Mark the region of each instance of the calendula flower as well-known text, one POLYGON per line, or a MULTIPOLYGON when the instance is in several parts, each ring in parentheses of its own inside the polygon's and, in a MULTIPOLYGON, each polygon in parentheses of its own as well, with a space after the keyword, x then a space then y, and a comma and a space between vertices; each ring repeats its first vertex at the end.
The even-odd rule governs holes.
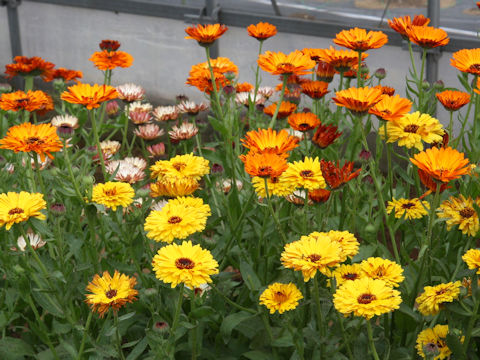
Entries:
POLYGON ((189 74, 186 84, 197 87, 197 89, 210 95, 213 90, 213 83, 215 83, 217 91, 231 83, 224 74, 217 71, 213 71, 214 81, 212 79, 211 72, 207 69, 196 69, 193 67, 189 74))
POLYGON ((164 130, 159 127, 158 125, 154 124, 145 124, 147 125, 142 125, 138 127, 138 128, 134 130, 134 134, 138 137, 139 137, 145 140, 153 140, 163 135, 164 134, 164 130))
POLYGON ((310 200, 311 200, 316 203, 322 203, 326 202, 329 198, 331 194, 331 191, 326 189, 316 189, 308 192, 309 201, 310 200))
POLYGON ((399 291, 393 289, 382 280, 365 277, 359 279, 345 282, 342 286, 338 288, 336 292, 333 296, 333 303, 337 311, 347 316, 353 313, 353 315, 366 318, 368 320, 375 316, 378 316, 398 309, 402 301, 399 291))
POLYGON ((330 274, 330 267, 336 267, 342 260, 342 248, 337 242, 333 242, 326 234, 320 234, 314 237, 312 236, 302 236, 301 239, 285 245, 284 250, 281 255, 281 261, 284 267, 293 269, 296 271, 302 271, 305 283, 315 276, 317 270, 325 274, 330 274))
POLYGON ((107 164, 105 169, 107 173, 112 174, 116 173, 114 178, 116 181, 125 182, 131 184, 135 183, 144 179, 145 175, 143 169, 139 168, 124 160, 114 160, 116 161, 111 161, 107 164))
POLYGON ((187 154, 183 155, 178 155, 168 160, 163 160, 157 161, 154 165, 150 167, 151 173, 151 177, 163 182, 188 182, 192 180, 200 180, 200 178, 210 172, 209 165, 209 161, 201 157, 195 156, 192 154, 187 154))
POLYGON ((345 261, 347 258, 352 258, 358 253, 359 249, 359 243, 356 237, 351 233, 347 231, 330 230, 329 232, 313 232, 308 235, 308 237, 316 238, 323 236, 328 236, 332 242, 337 243, 341 248, 341 262, 345 261))
MULTIPOLYGON (((132 122, 136 125, 146 124, 150 122, 152 118, 152 116, 150 110, 144 110, 140 108, 136 108, 129 111, 129 117, 132 122)), ((108 108, 108 103, 107 106, 108 108)))
POLYGON ((284 176, 285 176, 285 181, 290 182, 293 186, 293 184, 298 188, 304 188, 309 190, 313 190, 326 187, 325 179, 322 174, 320 162, 318 158, 305 157, 305 159, 301 161, 296 161, 289 164, 284 176))
POLYGON ((252 24, 247 27, 247 31, 249 36, 253 37, 260 41, 263 41, 267 39, 276 35, 277 34, 277 30, 276 26, 266 22, 260 22, 255 25, 252 24))
POLYGON ((398 287, 399 285, 405 278, 403 275, 403 271, 402 267, 398 264, 387 259, 376 257, 371 257, 363 261, 360 265, 365 276, 366 276, 372 279, 376 279, 383 280, 387 286, 394 287, 398 287))
POLYGON ((33 57, 29 58, 24 56, 14 56, 14 62, 5 66, 5 73, 9 79, 17 75, 24 76, 38 76, 47 77, 52 71, 56 64, 46 61, 39 57, 33 57))
POLYGON ((13 224, 26 221, 32 217, 38 218, 40 220, 45 220, 46 218, 44 214, 39 211, 45 209, 46 209, 46 203, 43 197, 45 195, 38 193, 30 193, 23 191, 19 193, 13 192, 4 193, 0 194, 0 227, 5 226, 7 231, 11 228, 13 224))
POLYGON ((448 44, 450 39, 449 40, 448 35, 443 29, 427 26, 420 26, 412 25, 406 28, 407 35, 411 41, 420 46, 424 48, 434 48, 440 46, 444 46, 448 44))
POLYGON ((162 122, 170 120, 175 120, 177 119, 179 114, 178 109, 176 106, 158 106, 160 107, 156 107, 152 114, 153 114, 153 116, 158 122, 162 122))
POLYGON ((168 132, 169 135, 172 142, 175 143, 183 140, 187 140, 191 138, 196 135, 197 135, 198 131, 198 129, 194 124, 190 123, 183 123, 179 126, 173 126, 171 131, 168 132))
POLYGON ((245 83, 237 83, 235 87, 235 91, 238 93, 247 92, 247 93, 253 90, 254 90, 254 85, 251 84, 247 82, 243 82, 245 83))
POLYGON ((177 105, 177 110, 181 113, 186 113, 192 116, 193 116, 197 115, 200 111, 204 111, 208 109, 209 107, 208 103, 204 102, 197 104, 195 102, 191 101, 183 101, 177 105))
MULTIPOLYGON (((277 116, 278 119, 282 119, 287 117, 291 114, 297 109, 297 105, 293 103, 286 101, 282 101, 277 116)), ((275 114, 277 103, 274 103, 264 108, 263 112, 271 117, 275 114)))
MULTIPOLYGON (((417 337, 416 343, 416 347, 418 355, 425 359, 441 360, 445 359, 449 359, 452 352, 447 345, 446 338, 449 331, 448 325, 437 325, 432 328, 428 328, 420 332, 417 337)), ((460 340, 463 344, 464 339, 463 335, 460 340)))
POLYGON ((118 67, 127 68, 131 66, 133 62, 133 57, 129 54, 125 52, 121 51, 112 51, 104 50, 102 51, 93 53, 89 60, 93 62, 96 68, 103 71, 108 70, 112 70, 118 67))
POLYGON ((357 51, 367 51, 367 50, 380 48, 388 42, 388 38, 387 35, 380 31, 367 31, 356 27, 349 30, 343 30, 339 33, 338 33, 333 41, 335 44, 357 51))
MULTIPOLYGON (((344 72, 348 70, 353 66, 358 63, 359 53, 355 51, 351 50, 338 50, 332 47, 328 49, 323 49, 319 54, 319 59, 324 62, 328 64, 336 70, 340 72, 344 72)), ((361 61, 364 61, 369 55, 363 52, 362 51, 361 57, 361 61)), ((317 68, 317 73, 319 70, 317 68)))
POLYGON ((46 243, 41 237, 40 235, 36 234, 31 231, 27 231, 27 239, 25 239, 23 235, 17 238, 17 245, 20 251, 24 252, 26 249, 27 245, 26 240, 28 240, 30 244, 31 247, 35 250, 44 246, 46 243))
POLYGON ((215 41, 223 35, 228 29, 228 27, 222 24, 208 24, 204 25, 198 24, 195 26, 186 27, 185 32, 190 36, 186 36, 185 39, 191 39, 195 40, 202 46, 210 46, 215 41))
MULTIPOLYGON (((286 196, 291 194, 295 191, 295 187, 292 183, 285 181, 283 174, 278 177, 270 177, 266 178, 269 196, 280 196, 278 197, 286 196)), ((256 176, 252 178, 252 184, 258 196, 265 198, 267 197, 264 178, 256 176)))
POLYGON ((158 242, 161 241, 170 243, 175 239, 183 239, 197 232, 201 231, 205 228, 207 219, 211 212, 208 204, 204 204, 202 199, 191 197, 177 197, 179 198, 169 200, 167 204, 159 211, 152 211, 146 219, 144 227, 148 237, 158 242))
POLYGON ((52 152, 56 152, 62 150, 62 144, 57 134, 56 128, 50 124, 42 124, 36 125, 29 123, 25 123, 13 126, 9 128, 5 137, 0 140, 0 148, 14 151, 15 153, 22 152, 34 152, 38 154, 42 162, 45 160, 45 155, 52 159, 53 157, 52 152))
POLYGON ((63 92, 61 96, 61 99, 70 103, 79 104, 85 106, 89 110, 100 107, 102 102, 111 100, 117 98, 118 94, 114 87, 106 85, 100 85, 94 84, 93 86, 89 84, 84 84, 78 83, 78 84, 68 87, 68 90, 63 92))
POLYGON ((259 87, 257 92, 257 96, 260 95, 260 96, 266 98, 264 99, 269 99, 273 94, 274 93, 274 89, 272 87, 266 86, 262 86, 264 87, 259 87))
POLYGON ((144 97, 145 91, 141 86, 131 83, 125 83, 127 84, 120 85, 116 87, 117 92, 118 94, 118 98, 123 101, 129 103, 136 101, 140 101, 144 97))
POLYGON ((425 26, 429 24, 430 20, 422 15, 415 15, 413 21, 409 15, 401 17, 393 18, 392 20, 388 20, 388 23, 391 28, 398 33, 405 39, 408 38, 406 30, 412 25, 419 26, 425 26))
POLYGON ((295 309, 298 305, 299 300, 304 299, 300 291, 294 283, 283 284, 281 283, 272 283, 260 296, 260 304, 266 306, 269 310, 271 315, 277 311, 282 314, 286 311, 295 309))
POLYGON ((153 158, 161 156, 165 154, 165 144, 163 143, 160 143, 149 146, 147 146, 147 150, 150 154, 149 158, 153 158))
POLYGON ((375 88, 366 87, 360 88, 354 87, 347 89, 336 92, 336 96, 333 99, 337 106, 345 107, 355 114, 365 114, 366 112, 383 98, 383 95, 379 89, 375 88))
POLYGON ((85 289, 92 294, 86 294, 86 301, 91 307, 94 312, 98 312, 101 319, 110 308, 115 312, 127 303, 130 303, 137 299, 138 291, 134 289, 136 282, 136 277, 130 277, 115 270, 114 274, 112 278, 108 271, 103 272, 102 276, 96 274, 93 279, 85 289))
MULTIPOLYGON (((290 194, 283 197, 289 202, 295 205, 300 206, 304 206, 306 201, 309 206, 313 205, 313 202, 309 197, 307 201, 307 193, 303 190, 295 190, 290 194)), ((292 186, 291 183, 290 186, 292 186)))
POLYGON ((460 91, 450 90, 446 90, 439 93, 436 93, 436 97, 447 111, 454 111, 458 110, 462 107, 470 102, 470 94, 460 91))
POLYGON ((331 189, 335 189, 339 187, 353 179, 359 176, 361 168, 353 172, 352 173, 354 164, 355 163, 346 161, 344 165, 340 169, 340 164, 338 160, 336 165, 330 161, 326 161, 322 159, 321 162, 321 166, 322 174, 326 182, 331 189))
POLYGON ((469 249, 462 257, 462 259, 467 265, 470 270, 477 270, 475 273, 480 274, 480 250, 478 249, 469 249))
POLYGON ((58 115, 52 118, 50 122, 52 126, 57 127, 55 128, 63 127, 67 126, 73 129, 77 129, 79 125, 78 124, 78 118, 74 116, 67 114, 63 115, 58 115))
POLYGON ((451 65, 459 70, 463 72, 470 73, 476 75, 480 75, 480 48, 476 48, 474 49, 463 49, 456 52, 452 54, 451 65))
POLYGON ((170 283, 172 288, 176 287, 180 282, 191 288, 195 288, 205 283, 212 283, 210 275, 218 274, 218 264, 209 251, 201 248, 200 245, 194 245, 189 241, 184 241, 181 245, 173 244, 162 247, 153 258, 152 265, 158 279, 166 283, 170 283))
POLYGON ((430 209, 430 204, 426 201, 422 201, 417 198, 409 199, 401 198, 397 199, 393 198, 392 201, 388 201, 387 212, 389 214, 393 211, 395 215, 395 218, 402 218, 405 216, 406 219, 418 219, 428 214, 428 210, 430 209))
POLYGON ((341 136, 343 132, 337 132, 338 127, 336 126, 320 124, 317 129, 312 139, 313 143, 323 149, 327 147, 333 143, 337 138, 341 136))
POLYGON ((105 39, 99 43, 99 47, 101 50, 114 51, 118 50, 118 48, 122 45, 117 40, 105 39))
POLYGON ((160 182, 160 181, 150 184, 150 196, 155 197, 172 197, 187 196, 193 194, 199 187, 199 183, 195 180, 189 180, 191 181, 177 182, 160 182))
POLYGON ((240 140, 243 146, 254 152, 270 152, 278 154, 283 154, 289 152, 298 146, 299 141, 296 137, 289 135, 286 130, 275 131, 270 128, 266 129, 259 129, 256 131, 251 131, 247 132, 244 138, 240 140))
POLYGON ((273 75, 289 75, 293 74, 298 75, 308 74, 315 67, 316 63, 307 56, 305 56, 301 51, 297 50, 287 55, 281 52, 272 52, 268 51, 263 54, 259 55, 258 64, 261 69, 273 75))
POLYGON ((320 125, 320 120, 314 113, 310 112, 307 113, 303 112, 301 113, 297 113, 291 114, 288 118, 288 122, 291 127, 295 130, 305 132, 313 129, 320 125))
MULTIPOLYGON (((236 75, 238 74, 238 68, 229 58, 223 57, 218 57, 210 61, 214 73, 224 74, 228 73, 232 73, 236 75)), ((192 70, 206 70, 210 73, 208 62, 202 62, 192 66, 192 70)))
POLYGON ((50 106, 51 98, 47 94, 40 90, 34 91, 29 90, 27 93, 20 91, 13 92, 9 93, 5 93, 1 94, 0 99, 0 109, 7 111, 14 111, 25 110, 30 112, 37 111, 46 110, 47 107, 50 111, 50 106))
MULTIPOLYGON (((330 65, 330 63, 323 61, 319 60, 321 61, 317 61, 317 66, 315 71, 316 77, 319 81, 324 82, 330 83, 333 79, 333 78, 336 73, 334 66, 330 65)), ((363 52, 362 55, 364 55, 363 52)))
POLYGON ((365 274, 361 270, 360 264, 352 264, 350 265, 346 264, 342 264, 336 268, 332 271, 331 276, 335 278, 337 288, 347 282, 359 279, 365 277, 365 274))
MULTIPOLYGON (((467 198, 460 194, 458 198, 452 196, 447 200, 443 201, 438 210, 437 208, 438 217, 446 220, 447 230, 451 230, 453 226, 457 225, 464 235, 475 236, 480 227, 478 215, 474 207, 474 201, 470 196, 467 198)), ((480 199, 475 199, 476 206, 480 206, 480 199)))
POLYGON ((381 90, 383 95, 393 96, 395 93, 395 89, 391 87, 387 86, 378 85, 374 87, 377 88, 381 90))
POLYGON ((454 283, 452 282, 440 284, 436 286, 426 286, 423 293, 415 299, 418 305, 418 309, 424 316, 431 315, 435 315, 439 313, 442 308, 444 303, 448 302, 452 302, 458 298, 460 292, 461 282, 457 281, 454 283))
POLYGON ((266 177, 271 177, 275 178, 280 176, 288 167, 287 161, 284 156, 272 152, 268 152, 260 153, 250 151, 247 155, 241 155, 240 158, 245 166, 245 170, 249 175, 254 176, 265 178, 266 177))
POLYGON ((449 147, 441 148, 434 147, 414 155, 414 158, 410 158, 410 161, 426 174, 432 178, 445 183, 449 182, 471 172, 471 168, 468 159, 464 158, 464 154, 459 152, 455 149, 449 147))
POLYGON ((302 93, 307 95, 308 96, 313 99, 319 99, 326 95, 326 94, 330 92, 328 88, 329 83, 324 81, 315 81, 311 80, 309 81, 305 81, 300 84, 302 93))
POLYGON ((126 207, 132 203, 135 193, 133 189, 130 184, 121 182, 113 182, 109 181, 109 182, 97 184, 93 187, 92 194, 92 201, 110 208, 115 212, 118 206, 126 207))
MULTIPOLYGON (((248 92, 243 92, 241 93, 237 93, 235 97, 235 102, 239 105, 243 105, 247 107, 249 107, 251 101, 252 102, 254 98, 254 94, 253 92, 247 93, 248 92)), ((255 105, 263 105, 266 101, 267 99, 257 93, 257 96, 255 100, 255 105)))
POLYGON ((386 121, 395 121, 399 120, 411 110, 412 102, 406 98, 402 98, 398 95, 394 96, 383 96, 382 99, 369 109, 369 113, 375 115, 379 118, 386 121))
POLYGON ((103 154, 107 159, 114 155, 115 154, 119 151, 121 146, 120 142, 119 142, 115 140, 105 140, 100 143, 100 147, 103 154))
POLYGON ((52 81, 56 79, 62 79, 64 82, 69 81, 79 81, 77 80, 83 77, 83 73, 80 71, 67 69, 65 68, 57 68, 50 72, 46 75, 43 77, 44 81, 48 82, 52 81))

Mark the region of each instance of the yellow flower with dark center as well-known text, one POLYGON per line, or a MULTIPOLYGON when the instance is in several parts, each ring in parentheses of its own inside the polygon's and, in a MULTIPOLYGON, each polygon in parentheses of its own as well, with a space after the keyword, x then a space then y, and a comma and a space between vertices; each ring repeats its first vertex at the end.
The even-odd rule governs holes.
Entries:
POLYGON ((92 201, 110 208, 115 212, 118 206, 126 207, 132 203, 135 195, 134 189, 132 187, 129 183, 117 182, 107 182, 102 184, 98 184, 93 187, 92 194, 92 201))
POLYGON ((271 315, 277 311, 282 314, 286 311, 295 309, 298 305, 299 300, 304 299, 300 291, 294 283, 285 284, 279 283, 273 283, 261 294, 260 299, 260 304, 266 306, 269 310, 271 315))
POLYGON ((179 198, 169 200, 167 204, 159 211, 152 211, 146 219, 144 227, 148 237, 158 242, 161 241, 170 243, 175 239, 183 239, 194 233, 201 231, 205 228, 207 219, 211 212, 210 208, 208 204, 204 204, 202 199, 191 197, 177 197, 179 198))
MULTIPOLYGON (((267 184, 268 188, 269 196, 280 196, 278 197, 286 196, 291 194, 295 191, 295 187, 292 183, 285 181, 283 174, 278 177, 267 177, 267 184)), ((264 198, 267 197, 264 178, 256 176, 252 178, 252 184, 258 196, 260 196, 264 198)))
POLYGON ((379 316, 399 308, 402 301, 399 291, 393 289, 382 280, 365 277, 355 280, 345 282, 342 286, 338 288, 336 292, 333 296, 333 302, 335 307, 338 311, 346 316, 351 314, 369 319, 375 316, 379 316))
POLYGON ((477 270, 476 274, 480 274, 480 250, 478 249, 469 249, 462 257, 462 259, 467 265, 469 269, 473 270, 477 270))
POLYGON ((405 278, 403 275, 403 271, 402 267, 398 264, 390 260, 377 257, 371 257, 361 262, 362 271, 365 275, 370 278, 383 280, 389 286, 394 287, 398 287, 399 285, 405 278))
POLYGON ((297 161, 290 163, 287 169, 284 174, 285 180, 293 185, 297 188, 304 188, 309 190, 313 190, 326 187, 325 179, 322 174, 319 158, 304 157, 306 158, 302 161, 297 161))
MULTIPOLYGON (((474 207, 474 201, 471 197, 465 198, 462 194, 457 198, 452 196, 447 200, 443 201, 439 208, 437 210, 439 218, 446 219, 447 230, 451 230, 453 226, 459 225, 459 230, 466 235, 475 236, 480 227, 478 215, 474 207)), ((475 203, 480 206, 480 199, 476 198, 475 203)))
POLYGON ((422 201, 417 198, 409 199, 402 198, 398 199, 393 198, 392 201, 388 201, 387 211, 389 215, 393 210, 396 218, 401 218, 405 216, 406 219, 418 219, 428 214, 428 210, 430 209, 430 204, 426 201, 422 201))
POLYGON ((444 303, 448 302, 452 302, 457 299, 458 299, 460 291, 461 283, 460 281, 456 281, 455 283, 451 282, 447 283, 443 283, 436 286, 426 286, 423 293, 416 298, 416 302, 418 305, 418 309, 424 316, 431 315, 435 315, 439 313, 442 308, 444 303))
POLYGON ((368 33, 365 29, 355 28, 347 30, 343 30, 337 34, 335 39, 333 39, 333 42, 338 45, 357 51, 367 51, 367 50, 380 48, 388 42, 388 38, 387 35, 380 31, 368 31, 368 33))
POLYGON ((13 192, 4 193, 0 194, 0 227, 6 225, 6 230, 10 230, 13 224, 27 221, 30 217, 34 217, 44 221, 47 217, 39 211, 46 208, 46 203, 43 197, 45 195, 38 193, 30 193, 23 191, 19 193, 13 192))
POLYGON ((163 182, 184 182, 191 183, 192 180, 200 180, 200 178, 210 172, 209 165, 209 161, 203 158, 192 154, 178 155, 168 160, 160 160, 150 167, 151 173, 151 177, 163 182))
POLYGON ((188 180, 184 179, 186 180, 182 182, 162 182, 160 181, 150 184, 150 195, 153 197, 162 197, 160 196, 170 197, 187 196, 193 194, 199 187, 199 183, 195 180, 192 179, 188 180))
POLYGON ((345 282, 352 281, 365 277, 365 275, 362 271, 360 264, 352 264, 350 265, 346 264, 342 264, 336 268, 332 271, 331 276, 335 278, 337 288, 344 284, 345 282))
MULTIPOLYGON (((452 352, 447 345, 446 341, 446 337, 449 331, 448 325, 437 325, 432 328, 428 328, 420 332, 417 337, 416 343, 416 347, 418 355, 425 359, 441 360, 445 359, 449 359, 452 352)), ((460 340, 463 344, 464 340, 464 336, 462 336, 460 340)))
POLYGON ((325 274, 330 274, 330 267, 334 267, 342 261, 342 248, 338 243, 334 242, 326 235, 320 235, 315 237, 307 236, 302 236, 301 239, 285 245, 284 250, 281 255, 281 261, 284 267, 293 269, 297 271, 302 271, 305 283, 315 276, 317 270, 325 274))
POLYGON ((115 270, 113 278, 111 276, 108 271, 105 271, 101 277, 97 273, 85 289, 92 294, 86 294, 86 301, 91 307, 93 311, 97 311, 102 318, 111 307, 116 312, 120 308, 126 304, 135 300, 138 293, 139 292, 133 288, 136 284, 136 278, 122 274, 115 270))
POLYGON ((312 237, 314 238, 324 236, 328 236, 332 242, 339 244, 342 250, 341 255, 341 262, 346 261, 347 257, 351 258, 357 254, 359 250, 359 243, 356 237, 351 233, 347 231, 330 230, 329 232, 313 232, 308 235, 308 237, 312 237))
POLYGON ((218 274, 218 264, 209 251, 200 247, 200 245, 194 245, 189 241, 184 241, 181 245, 173 244, 162 247, 153 258, 152 265, 158 279, 170 284, 172 288, 176 287, 180 282, 186 286, 193 289, 203 284, 212 282, 210 275, 218 274))

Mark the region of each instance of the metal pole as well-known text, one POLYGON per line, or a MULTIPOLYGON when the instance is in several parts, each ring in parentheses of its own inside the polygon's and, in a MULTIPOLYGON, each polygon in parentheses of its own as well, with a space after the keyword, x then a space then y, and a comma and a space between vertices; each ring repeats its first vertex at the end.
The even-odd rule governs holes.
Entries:
POLYGON ((7 7, 7 15, 8 21, 10 42, 12 57, 23 55, 22 54, 19 23, 17 8, 20 4, 21 0, 9 0, 4 3, 7 7))
MULTIPOLYGON (((205 0, 205 5, 206 17, 212 20, 212 22, 218 22, 218 17, 217 0, 205 0)), ((210 54, 212 58, 217 58, 219 55, 219 42, 218 40, 214 42, 214 43, 210 48, 210 54)))
MULTIPOLYGON (((435 52, 427 53, 426 62, 427 60, 426 69, 426 73, 427 81, 431 84, 437 81, 438 77, 438 60, 440 55, 435 52)), ((431 21, 429 25, 435 27, 439 27, 440 21, 440 0, 428 0, 427 9, 427 15, 431 21)))

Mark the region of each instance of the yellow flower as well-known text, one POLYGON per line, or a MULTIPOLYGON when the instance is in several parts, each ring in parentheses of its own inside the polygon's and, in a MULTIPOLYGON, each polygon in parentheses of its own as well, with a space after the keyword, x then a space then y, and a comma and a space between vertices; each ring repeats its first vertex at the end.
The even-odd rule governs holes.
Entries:
POLYGON ((174 183, 175 182, 191 182, 191 180, 200 180, 201 176, 208 174, 210 172, 209 165, 209 161, 201 157, 195 156, 192 154, 187 154, 185 155, 178 155, 169 160, 163 160, 157 161, 154 165, 150 167, 152 178, 157 178, 158 181, 174 183))
POLYGON ((346 261, 347 257, 351 258, 357 254, 359 249, 359 243, 355 236, 351 233, 347 231, 342 231, 332 230, 328 232, 313 232, 307 236, 310 236, 308 237, 328 236, 332 242, 339 244, 342 250, 341 255, 341 262, 346 261))
POLYGON ((387 211, 389 215, 393 210, 396 218, 402 218, 404 215, 406 219, 418 219, 428 214, 428 210, 430 209, 430 204, 426 201, 421 201, 417 198, 409 199, 402 198, 398 199, 398 200, 394 198, 388 202, 387 211))
POLYGON ((161 241, 170 243, 175 239, 183 239, 196 232, 201 231, 205 228, 207 219, 211 213, 209 205, 203 203, 203 199, 191 197, 181 197, 169 200, 167 204, 159 211, 152 211, 146 219, 144 226, 145 231, 148 231, 147 236, 158 242, 161 241))
POLYGON ((346 282, 356 280, 365 277, 365 275, 362 271, 362 267, 358 264, 352 264, 350 265, 346 264, 342 264, 333 270, 331 276, 336 278, 336 284, 337 288, 342 285, 346 282))
POLYGON ((301 293, 294 283, 285 284, 279 283, 273 283, 261 294, 260 299, 260 304, 266 306, 270 311, 270 315, 278 311, 281 315, 286 311, 295 309, 298 305, 298 301, 302 299, 303 297, 301 293))
POLYGON ((163 182, 160 181, 150 184, 150 195, 153 197, 162 197, 160 196, 170 197, 187 196, 192 194, 199 188, 199 184, 197 181, 190 178, 185 180, 181 182, 171 182, 167 181, 163 182))
POLYGON ((102 318, 111 307, 115 312, 128 302, 133 302, 136 298, 138 291, 133 288, 136 284, 136 278, 121 274, 116 269, 112 278, 108 271, 105 271, 101 277, 97 273, 85 289, 93 294, 86 294, 86 302, 92 307, 92 311, 97 311, 102 318))
POLYGON ((351 314, 369 319, 376 315, 381 315, 392 311, 399 308, 401 301, 400 292, 387 285, 383 280, 373 279, 366 277, 355 280, 346 282, 339 288, 333 296, 333 302, 335 307, 338 311, 346 316, 351 314))
POLYGON ((153 269, 156 273, 156 277, 166 283, 171 283, 172 288, 176 287, 179 283, 184 283, 184 285, 192 289, 201 285, 212 281, 209 275, 218 274, 218 264, 209 251, 201 248, 200 245, 194 245, 189 241, 184 241, 181 245, 173 244, 161 248, 154 257, 152 263, 153 269))
POLYGON ((302 236, 300 240, 286 244, 284 250, 281 255, 281 263, 287 268, 292 268, 297 271, 302 271, 305 283, 316 275, 317 270, 325 274, 331 273, 328 267, 333 267, 342 261, 342 248, 338 243, 334 242, 326 235, 319 235, 315 237, 307 236, 302 236))
POLYGON ((290 163, 287 169, 284 174, 285 180, 297 188, 304 188, 309 190, 313 190, 326 187, 326 183, 322 174, 320 163, 318 157, 314 158, 306 157, 303 161, 295 161, 294 163, 290 163))
POLYGON ((473 270, 477 270, 476 274, 480 274, 480 250, 478 249, 469 249, 462 257, 462 259, 467 265, 469 269, 473 270))
POLYGON ((362 270, 367 277, 374 279, 379 279, 384 281, 389 286, 394 287, 398 287, 400 282, 401 282, 406 278, 402 275, 403 271, 402 267, 398 264, 387 259, 376 257, 371 257, 361 262, 362 270))
MULTIPOLYGON (((283 174, 278 177, 268 177, 267 180, 268 191, 270 196, 286 196, 292 194, 296 189, 295 185, 290 182, 286 181, 283 174)), ((264 178, 256 176, 252 178, 252 184, 258 196, 266 198, 265 183, 264 178)))
MULTIPOLYGON (((432 328, 428 328, 419 333, 417 337, 416 346, 417 351, 420 356, 425 359, 426 358, 436 360, 448 359, 452 353, 448 347, 446 343, 446 337, 449 331, 448 325, 437 325, 432 328)), ((463 335, 460 340, 463 344, 464 339, 463 335)))
POLYGON ((8 231, 14 223, 18 223, 26 221, 31 217, 35 217, 41 220, 46 220, 46 216, 39 211, 46 208, 46 203, 43 198, 43 194, 37 193, 30 193, 23 191, 19 193, 13 192, 4 193, 0 194, 0 227, 5 225, 8 231))
POLYGON ((423 293, 415 299, 418 305, 418 310, 424 315, 436 315, 441 309, 443 303, 447 302, 451 302, 459 297, 461 282, 457 280, 455 283, 451 282, 447 283, 443 283, 436 286, 426 286, 423 293))
POLYGON ((93 187, 92 194, 92 201, 110 208, 115 212, 118 206, 126 207, 132 203, 135 193, 131 185, 127 183, 117 182, 108 182, 103 184, 98 184, 93 187))
MULTIPOLYGON (((390 143, 397 141, 399 146, 405 146, 410 149, 410 148, 415 147, 422 152, 423 148, 423 141, 427 143, 440 142, 444 133, 441 122, 427 114, 423 114, 417 111, 411 114, 407 114, 398 120, 389 122, 386 124, 387 128, 387 142, 390 143)), ((384 129, 379 129, 380 134, 384 139, 384 129)))
MULTIPOLYGON (((451 197, 447 200, 443 201, 438 210, 437 208, 439 218, 446 219, 447 230, 450 230, 453 226, 458 225, 463 234, 473 236, 475 236, 480 227, 478 215, 473 205, 473 200, 471 197, 465 198, 462 194, 457 198, 451 197)), ((475 203, 480 206, 480 199, 476 199, 475 203)))

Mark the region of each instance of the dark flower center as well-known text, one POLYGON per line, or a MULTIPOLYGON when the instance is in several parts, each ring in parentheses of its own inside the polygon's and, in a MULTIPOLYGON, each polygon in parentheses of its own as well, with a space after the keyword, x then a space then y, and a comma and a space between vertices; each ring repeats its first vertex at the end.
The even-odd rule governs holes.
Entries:
POLYGON ((312 177, 314 175, 313 171, 309 170, 304 170, 302 171, 301 171, 300 175, 304 178, 308 177, 312 177))
POLYGON ((301 123, 303 124, 299 124, 299 128, 303 130, 306 130, 310 128, 308 127, 310 127, 308 123, 301 123))
POLYGON ((279 303, 282 303, 286 301, 287 299, 287 298, 286 294, 280 291, 276 291, 274 296, 275 300, 279 303))
POLYGON ((313 262, 319 261, 321 259, 321 255, 316 254, 312 254, 308 256, 308 259, 313 262))
POLYGON ((194 268, 195 264, 191 259, 185 258, 179 258, 175 260, 175 266, 179 269, 190 269, 194 268))
POLYGON ((26 141, 27 144, 33 144, 35 143, 40 144, 44 143, 44 141, 37 137, 29 137, 26 141))
POLYGON ((372 294, 361 294, 357 299, 358 303, 363 304, 368 304, 375 300, 376 300, 376 296, 372 294))
POLYGON ((459 212, 462 217, 465 218, 469 218, 473 216, 475 212, 475 210, 467 207, 463 209, 459 212))
POLYGON ((443 289, 436 291, 436 295, 441 295, 445 293, 446 293, 447 290, 446 289, 443 289))
POLYGON ((469 70, 477 72, 480 72, 480 64, 474 64, 470 66, 469 69, 469 70))
POLYGON ((116 296, 117 294, 117 290, 113 289, 111 289, 105 293, 106 297, 110 299, 116 296))
POLYGON ((9 210, 8 214, 10 215, 19 214, 24 212, 24 210, 20 208, 14 208, 10 210, 9 210))
POLYGON ((419 126, 414 124, 410 124, 408 125, 404 128, 404 132, 412 133, 416 133, 417 129, 418 131, 419 126))
POLYGON ((176 224, 181 222, 182 220, 183 219, 177 216, 173 216, 168 219, 168 223, 171 224, 176 224))
POLYGON ((269 174, 272 172, 272 167, 268 166, 263 166, 265 167, 260 167, 258 170, 260 174, 264 175, 268 175, 269 174))
POLYGON ((105 195, 110 196, 115 196, 116 194, 116 189, 111 189, 109 190, 105 190, 105 195))
POLYGON ((271 177, 270 179, 271 183, 275 184, 278 183, 279 183, 279 178, 277 177, 271 177))
POLYGON ((183 163, 179 162, 181 163, 174 163, 172 166, 178 171, 184 170, 183 169, 187 166, 185 165, 187 164, 183 163))
POLYGON ((405 209, 409 209, 415 206, 413 203, 409 202, 410 203, 406 203, 402 205, 402 208, 405 209))
POLYGON ((348 273, 343 275, 343 278, 347 280, 353 280, 357 279, 359 275, 355 273, 348 273))

